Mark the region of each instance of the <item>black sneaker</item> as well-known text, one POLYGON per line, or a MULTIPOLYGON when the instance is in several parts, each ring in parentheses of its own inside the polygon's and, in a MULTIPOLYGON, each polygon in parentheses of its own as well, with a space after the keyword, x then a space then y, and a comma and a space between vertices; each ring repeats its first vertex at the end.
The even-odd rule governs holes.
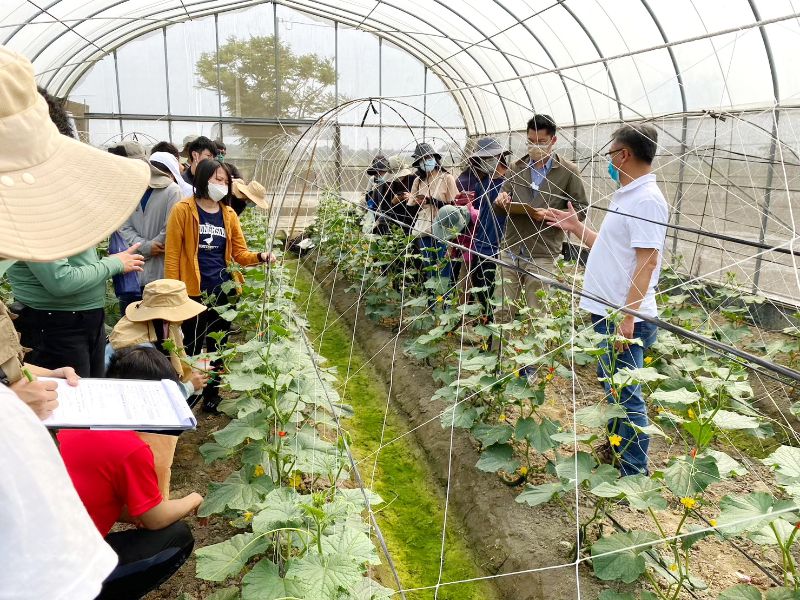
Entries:
POLYGON ((221 414, 218 408, 219 401, 204 400, 202 404, 202 411, 205 413, 217 415, 221 414))

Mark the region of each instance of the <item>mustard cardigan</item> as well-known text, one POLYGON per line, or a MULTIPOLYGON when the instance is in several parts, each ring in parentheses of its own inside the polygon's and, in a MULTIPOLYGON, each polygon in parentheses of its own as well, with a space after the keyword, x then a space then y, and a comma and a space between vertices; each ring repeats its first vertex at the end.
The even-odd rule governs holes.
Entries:
MULTIPOLYGON (((201 296, 198 255, 199 251, 199 216, 195 197, 188 197, 175 204, 169 215, 166 231, 164 278, 181 280, 186 284, 188 296, 201 296)), ((238 217, 233 209, 220 203, 226 236, 225 258, 226 263, 235 262, 243 266, 248 266, 260 263, 259 254, 248 250, 238 217)), ((234 273, 234 279, 241 284, 243 280, 240 273, 234 273)))

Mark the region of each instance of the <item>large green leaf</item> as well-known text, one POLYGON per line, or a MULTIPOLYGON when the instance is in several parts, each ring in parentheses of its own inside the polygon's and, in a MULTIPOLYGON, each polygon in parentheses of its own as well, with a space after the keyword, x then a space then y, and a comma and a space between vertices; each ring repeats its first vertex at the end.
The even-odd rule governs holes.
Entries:
POLYGON ((720 502, 721 513, 717 519, 717 528, 727 535, 740 533, 746 531, 757 531, 778 517, 775 512, 790 509, 797 505, 791 500, 777 500, 770 494, 766 492, 752 492, 744 496, 725 496, 720 502))
MULTIPOLYGON (((616 371, 613 378, 617 382, 626 385, 630 385, 648 383, 665 380, 669 377, 661 373, 656 369, 652 367, 644 367, 636 369, 623 368, 616 371)), ((611 378, 602 378, 606 380, 611 378)))
POLYGON ((576 411, 575 416, 575 421, 588 427, 605 427, 610 420, 616 418, 626 418, 627 414, 623 406, 619 404, 613 403, 613 404, 603 401, 591 406, 582 408, 576 411))
POLYGON ((724 452, 711 449, 707 449, 702 453, 698 455, 700 457, 708 455, 712 456, 716 461, 721 477, 726 478, 731 476, 736 477, 745 475, 749 472, 743 465, 724 452))
POLYGON ((748 537, 754 542, 761 545, 780 545, 785 547, 790 537, 795 529, 795 524, 789 522, 783 518, 777 518, 769 524, 756 531, 752 531, 748 537))
POLYGON ((675 459, 664 471, 664 479, 670 490, 678 497, 688 497, 693 496, 703 491, 710 485, 719 481, 720 477, 716 461, 712 456, 697 457, 693 459, 689 456, 683 456, 675 459))
POLYGON ((241 392, 258 390, 270 380, 263 374, 250 371, 242 371, 240 372, 233 372, 224 376, 224 382, 229 386, 232 391, 237 391, 241 392))
POLYGON ((682 426, 685 431, 690 434, 695 441, 695 445, 700 448, 704 448, 713 440, 714 434, 714 428, 709 422, 694 420, 684 422, 682 426))
POLYGON ((537 422, 534 418, 526 418, 517 420, 516 426, 515 437, 519 440, 526 439, 538 452, 543 453, 555 447, 559 444, 553 440, 551 436, 559 431, 560 424, 547 418, 543 418, 541 422, 537 422))
POLYGON ((352 560, 361 565, 367 564, 372 565, 377 565, 381 564, 375 547, 368 534, 351 527, 339 527, 333 534, 323 536, 322 541, 323 555, 339 554, 350 557, 352 560))
POLYGON ((395 595, 395 590, 384 587, 369 577, 364 577, 359 584, 349 591, 349 600, 389 600, 395 595))
MULTIPOLYGON (((608 497, 616 497, 616 495, 623 494, 633 508, 644 511, 650 508, 657 510, 663 510, 667 508, 667 502, 661 494, 663 487, 659 482, 643 474, 638 474, 620 478, 617 482, 609 487, 602 487, 602 492, 607 493, 616 490, 618 493, 613 496, 605 496, 608 497)), ((600 496, 595 489, 591 491, 600 496)))
POLYGON ((479 355, 464 358, 460 364, 462 369, 468 371, 493 371, 497 363, 497 357, 493 354, 477 354, 479 355))
POLYGON ((298 559, 293 559, 287 562, 286 579, 294 581, 303 591, 302 597, 307 600, 324 600, 335 598, 342 590, 347 591, 357 588, 362 577, 360 566, 346 555, 334 554, 323 556, 309 553, 298 559))
POLYGON ((796 591, 786 588, 769 588, 766 593, 766 600, 800 600, 800 591, 796 591))
POLYGON ((513 433, 513 429, 509 426, 505 424, 492 425, 484 423, 478 423, 472 429, 472 434, 485 448, 500 443, 505 443, 509 441, 513 433))
POLYGON ((595 574, 602 580, 619 580, 630 584, 644 573, 646 566, 645 560, 642 554, 649 546, 636 547, 642 544, 649 544, 658 540, 658 536, 651 532, 643 531, 631 531, 624 533, 617 533, 598 539, 591 547, 592 562, 595 574))
POLYGON ((487 472, 495 472, 500 470, 504 470, 508 473, 513 473, 520 465, 519 461, 513 459, 513 449, 511 445, 507 444, 496 444, 484 450, 481 454, 476 466, 479 470, 487 472))
MULTIPOLYGON (((740 430, 755 429, 759 427, 759 422, 756 418, 725 410, 719 410, 713 414, 712 421, 719 428, 725 430, 740 430)), ((700 416, 705 419, 711 414, 704 414, 700 416)))
POLYGON ((262 536, 258 537, 252 533, 237 534, 224 542, 197 549, 195 553, 197 558, 196 567, 196 576, 202 579, 220 582, 239 573, 251 557, 266 550, 268 545, 266 537, 262 536))
POLYGON ((530 506, 536 506, 548 502, 557 494, 564 492, 567 489, 562 482, 553 482, 534 486, 532 485, 527 485, 524 491, 516 497, 516 502, 528 504, 530 506))
POLYGON ((259 477, 249 482, 241 471, 232 473, 223 483, 209 483, 210 491, 206 496, 198 511, 198 517, 204 517, 223 512, 227 509, 240 510, 248 510, 263 499, 274 487, 273 482, 267 477, 259 477))
POLYGON ((226 448, 234 448, 248 439, 255 440, 265 439, 267 433, 266 414, 262 412, 247 415, 243 418, 232 420, 226 427, 219 431, 212 433, 218 444, 226 448))
POLYGON ((465 402, 461 402, 447 408, 441 415, 440 420, 443 428, 449 428, 453 427, 470 429, 480 415, 482 411, 470 406, 465 402))
POLYGON ((781 446, 761 462, 766 465, 774 468, 781 477, 782 482, 787 483, 791 480, 800 478, 800 448, 787 446, 781 446))
POLYGON ((265 558, 258 562, 249 573, 244 576, 243 581, 242 600, 276 600, 294 597, 299 597, 302 592, 296 582, 280 577, 278 566, 270 560, 265 558))
POLYGON ((723 591, 718 595, 718 600, 762 600, 762 594, 759 589, 751 585, 739 584, 723 591))
MULTIPOLYGON (((241 596, 238 587, 230 587, 218 590, 207 596, 206 596, 204 600, 240 600, 241 596)), ((180 600, 180 597, 177 599, 180 600)))
POLYGON ((209 442, 199 446, 199 451, 205 462, 208 464, 217 460, 229 457, 233 454, 233 450, 229 448, 226 448, 214 442, 209 442))
POLYGON ((563 457, 556 463, 555 470, 557 475, 563 480, 567 481, 572 487, 575 483, 581 484, 591 478, 592 474, 592 470, 597 464, 593 456, 586 452, 577 452, 576 454, 563 457))
POLYGON ((252 525, 254 532, 261 533, 283 528, 302 527, 304 522, 304 514, 300 506, 301 496, 291 488, 282 487, 271 491, 264 499, 262 505, 265 507, 254 516, 252 525))
POLYGON ((658 405, 673 406, 686 406, 696 403, 701 399, 701 395, 695 391, 691 391, 685 388, 681 388, 671 391, 667 391, 659 389, 650 395, 649 399, 658 405))

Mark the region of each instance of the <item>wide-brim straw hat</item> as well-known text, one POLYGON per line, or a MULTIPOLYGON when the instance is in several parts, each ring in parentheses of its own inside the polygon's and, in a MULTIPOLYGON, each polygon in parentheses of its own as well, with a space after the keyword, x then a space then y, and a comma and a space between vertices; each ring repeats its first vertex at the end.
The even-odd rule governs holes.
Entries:
POLYGON ((390 169, 389 170, 390 175, 388 181, 390 182, 412 175, 416 173, 407 160, 403 155, 398 154, 389 157, 388 161, 390 169))
POLYGON ((160 279, 148 283, 143 290, 143 297, 141 301, 129 304, 124 314, 131 322, 139 322, 160 319, 171 322, 182 322, 194 317, 206 310, 206 306, 189 298, 185 283, 181 281, 170 279, 160 279))
POLYGON ((104 239, 123 224, 134 210, 146 189, 150 178, 150 171, 146 162, 119 157, 62 135, 50 118, 47 104, 38 92, 31 63, 23 56, 0 45, 0 149, 0 241, 0 256, 13 259, 47 261, 76 255, 104 239))
POLYGON ((232 189, 235 196, 241 199, 248 199, 254 202, 261 209, 269 210, 269 205, 266 199, 266 188, 259 182, 254 180, 246 183, 241 179, 234 179, 232 183, 232 189))

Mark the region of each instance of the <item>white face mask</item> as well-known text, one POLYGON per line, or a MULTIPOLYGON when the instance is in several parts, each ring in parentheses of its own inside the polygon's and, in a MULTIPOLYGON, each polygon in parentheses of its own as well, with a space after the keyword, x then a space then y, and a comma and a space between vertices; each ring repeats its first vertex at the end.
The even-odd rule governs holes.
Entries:
POLYGON ((210 199, 216 202, 221 201, 228 193, 228 186, 214 183, 209 183, 208 188, 208 194, 210 199))
POLYGON ((550 154, 552 150, 552 141, 544 144, 540 144, 528 142, 527 147, 530 158, 535 161, 545 160, 550 154))

